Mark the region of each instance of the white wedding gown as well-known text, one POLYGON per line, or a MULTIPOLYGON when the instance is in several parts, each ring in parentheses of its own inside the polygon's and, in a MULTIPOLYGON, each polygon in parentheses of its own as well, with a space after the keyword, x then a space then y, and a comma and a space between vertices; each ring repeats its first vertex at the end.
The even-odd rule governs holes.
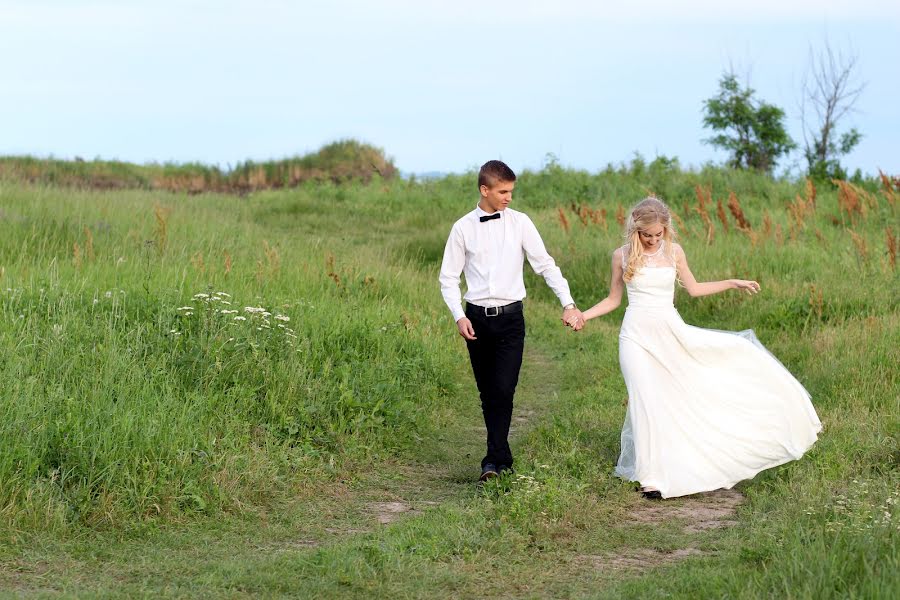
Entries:
POLYGON ((662 246, 653 266, 643 266, 626 285, 628 302, 619 337, 619 361, 628 392, 628 404, 621 439, 621 452, 615 472, 619 476, 658 490, 666 498, 731 487, 738 482, 753 477, 760 471, 800 458, 815 442, 822 427, 806 390, 771 353, 762 346, 751 330, 733 333, 687 326, 673 306, 676 268, 664 258, 662 246))

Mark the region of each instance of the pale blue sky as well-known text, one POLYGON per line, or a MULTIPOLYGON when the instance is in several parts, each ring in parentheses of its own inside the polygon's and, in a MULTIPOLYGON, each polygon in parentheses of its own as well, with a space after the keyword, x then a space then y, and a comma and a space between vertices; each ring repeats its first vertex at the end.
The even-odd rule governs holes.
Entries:
MULTIPOLYGON (((642 154, 676 156, 688 166, 726 157, 700 141, 711 134, 701 126, 702 100, 715 94, 720 74, 732 64, 761 97, 786 109, 790 133, 802 144, 799 117, 800 82, 811 44, 819 48, 827 34, 833 46, 859 54, 858 78, 868 84, 846 126, 856 126, 865 136, 844 164, 873 174, 879 168, 898 175, 900 167, 900 3, 883 1, 758 0, 733 9, 713 0, 631 2, 627 8, 599 1, 439 2, 338 0, 327 2, 248 1, 0 0, 0 154, 118 159, 132 161, 200 161, 224 166, 247 159, 271 159, 308 152, 336 139, 351 137, 382 146, 404 172, 462 171, 499 156, 516 169, 539 168, 550 151, 565 165, 593 170, 642 154)), ((799 151, 782 165, 801 162, 799 151)))

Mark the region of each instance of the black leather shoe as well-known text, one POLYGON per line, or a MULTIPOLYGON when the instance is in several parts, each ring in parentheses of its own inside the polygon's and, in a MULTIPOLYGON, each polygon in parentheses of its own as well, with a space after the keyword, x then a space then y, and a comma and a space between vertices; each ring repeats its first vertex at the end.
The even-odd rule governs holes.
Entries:
POLYGON ((483 482, 487 480, 498 476, 497 467, 491 463, 486 463, 482 468, 482 472, 479 480, 483 482))
POLYGON ((650 491, 642 491, 641 494, 643 498, 653 500, 662 500, 661 492, 657 490, 650 491))

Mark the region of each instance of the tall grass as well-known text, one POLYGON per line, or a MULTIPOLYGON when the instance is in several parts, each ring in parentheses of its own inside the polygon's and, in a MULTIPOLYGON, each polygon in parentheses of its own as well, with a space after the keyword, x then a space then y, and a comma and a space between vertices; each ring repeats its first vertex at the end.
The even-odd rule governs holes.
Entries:
POLYGON ((398 172, 392 161, 378 148, 353 140, 345 140, 326 145, 317 151, 306 155, 278 160, 260 162, 248 160, 228 169, 196 163, 138 165, 117 161, 91 160, 79 159, 72 161, 25 157, 0 157, 0 180, 100 190, 123 189, 137 189, 160 190, 192 194, 217 192, 242 194, 267 189, 293 188, 308 182, 330 181, 337 183, 353 181, 370 182, 373 178, 392 179, 398 172))
MULTIPOLYGON (((297 488, 389 456, 414 457, 422 439, 436 436, 446 413, 460 414, 457 385, 470 382, 461 345, 437 290, 436 275, 449 226, 477 201, 473 174, 426 182, 320 183, 238 197, 138 190, 91 191, 0 182, 0 508, 4 532, 65 532, 88 528, 128 529, 147 521, 180 519, 265 504, 297 488)), ((688 323, 719 329, 751 328, 809 389, 826 430, 804 460, 762 474, 746 487, 741 527, 708 558, 688 561, 670 575, 602 583, 611 597, 637 595, 652 584, 662 595, 724 597, 881 597, 892 586, 897 565, 900 403, 896 242, 898 226, 895 179, 822 187, 718 169, 684 172, 669 160, 588 174, 550 167, 521 176, 513 206, 531 214, 582 307, 604 297, 625 211, 647 193, 657 193, 672 207, 682 243, 698 279, 742 277, 760 280, 764 292, 750 299, 733 293, 693 300, 678 292, 678 309, 688 323)), ((527 565, 539 550, 592 552, 628 546, 608 507, 621 505, 627 492, 608 474, 616 454, 624 391, 615 362, 616 312, 573 337, 560 330, 556 298, 527 268, 529 347, 538 347, 566 377, 559 406, 522 441, 520 492, 488 488, 484 508, 442 513, 450 530, 421 531, 441 523, 412 524, 379 547, 351 542, 320 553, 298 571, 317 578, 335 568, 351 580, 356 569, 390 568, 383 585, 400 587, 426 563, 444 573, 459 561, 477 560, 486 549, 527 565), (385 557, 392 544, 421 550, 385 557)), ((658 530, 649 541, 664 549, 678 538, 658 530)))
POLYGON ((0 511, 19 527, 63 527, 75 523, 119 526, 145 517, 232 508, 274 493, 297 470, 326 468, 342 455, 365 457, 393 450, 412 439, 427 407, 453 385, 444 366, 448 353, 434 333, 440 322, 411 309, 428 279, 412 269, 402 278, 392 266, 361 262, 342 245, 257 225, 274 206, 314 205, 315 192, 267 198, 251 203, 231 197, 163 198, 143 192, 101 194, 3 186, 2 190, 0 324, 3 367, 0 371, 0 482, 0 511))

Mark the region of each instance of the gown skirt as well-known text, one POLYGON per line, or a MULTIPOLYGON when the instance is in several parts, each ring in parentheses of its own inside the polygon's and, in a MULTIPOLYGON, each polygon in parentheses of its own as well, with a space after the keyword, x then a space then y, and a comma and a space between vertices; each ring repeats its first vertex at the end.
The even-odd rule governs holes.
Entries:
POLYGON ((628 403, 621 439, 621 452, 615 472, 619 476, 659 490, 667 498, 731 487, 761 471, 799 458, 815 443, 821 424, 806 390, 758 340, 751 330, 732 332, 704 329, 686 324, 673 306, 675 268, 643 268, 627 285, 629 301, 619 337, 619 360, 628 393, 628 403))

